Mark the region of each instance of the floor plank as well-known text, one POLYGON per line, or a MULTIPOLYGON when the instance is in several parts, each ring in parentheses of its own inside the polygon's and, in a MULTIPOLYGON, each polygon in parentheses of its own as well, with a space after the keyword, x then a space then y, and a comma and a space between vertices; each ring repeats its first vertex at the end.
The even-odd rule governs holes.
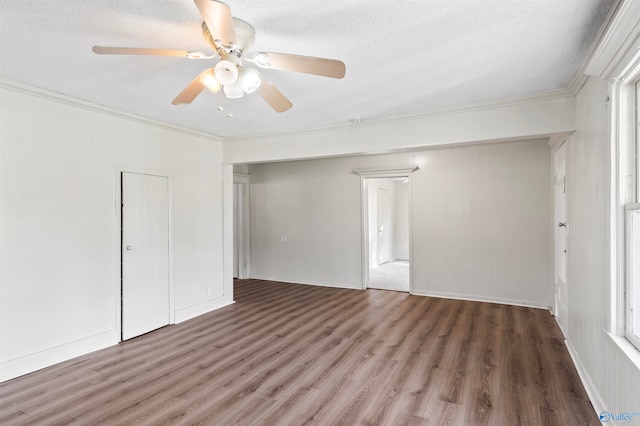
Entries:
POLYGON ((405 293, 370 289, 361 291, 242 279, 234 284, 236 303, 177 325, 170 326, 108 348, 0 384, 0 425, 44 424, 182 424, 303 425, 308 424, 381 425, 478 424, 495 425, 540 424, 551 425, 600 424, 584 390, 553 318, 544 310, 486 303, 412 296, 405 293))

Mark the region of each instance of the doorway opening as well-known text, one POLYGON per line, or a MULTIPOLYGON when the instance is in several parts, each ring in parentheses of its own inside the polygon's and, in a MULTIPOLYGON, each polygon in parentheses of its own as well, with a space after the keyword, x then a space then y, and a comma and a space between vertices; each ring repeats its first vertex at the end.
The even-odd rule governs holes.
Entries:
POLYGON ((368 177, 364 178, 364 231, 365 240, 364 244, 365 252, 363 269, 364 275, 364 288, 371 288, 407 292, 411 292, 410 229, 410 179, 409 175, 388 177, 368 177))
POLYGON ((250 211, 249 176, 238 173, 234 173, 233 192, 233 279, 246 279, 250 277, 250 211))

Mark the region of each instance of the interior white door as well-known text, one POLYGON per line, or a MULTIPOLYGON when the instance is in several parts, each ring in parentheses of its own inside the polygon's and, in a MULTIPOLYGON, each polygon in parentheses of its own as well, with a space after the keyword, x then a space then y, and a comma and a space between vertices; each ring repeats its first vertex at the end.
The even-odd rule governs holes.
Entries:
POLYGON ((554 172, 555 180, 554 184, 555 212, 555 230, 554 234, 555 244, 555 256, 556 316, 559 326, 566 337, 568 330, 568 294, 567 271, 567 248, 568 236, 567 213, 566 158, 566 142, 555 152, 554 165, 555 170, 554 172))
POLYGON ((378 262, 380 265, 390 261, 391 260, 391 230, 392 226, 391 217, 391 196, 390 191, 382 188, 378 188, 378 256, 379 254, 378 262))
POLYGON ((122 172, 122 307, 121 311, 122 339, 126 340, 156 329, 170 323, 169 254, 169 198, 168 177, 160 176, 122 172))

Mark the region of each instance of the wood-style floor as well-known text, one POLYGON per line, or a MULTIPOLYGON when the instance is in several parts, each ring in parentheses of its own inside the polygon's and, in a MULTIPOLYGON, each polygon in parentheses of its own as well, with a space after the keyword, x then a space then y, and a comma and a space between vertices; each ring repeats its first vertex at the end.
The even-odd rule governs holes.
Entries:
POLYGON ((235 304, 177 325, 166 327, 136 339, 0 384, 0 425, 107 424, 303 425, 308 424, 331 425, 565 425, 600 424, 577 375, 554 319, 544 310, 485 303, 431 298, 378 290, 358 291, 251 280, 235 282, 235 304))

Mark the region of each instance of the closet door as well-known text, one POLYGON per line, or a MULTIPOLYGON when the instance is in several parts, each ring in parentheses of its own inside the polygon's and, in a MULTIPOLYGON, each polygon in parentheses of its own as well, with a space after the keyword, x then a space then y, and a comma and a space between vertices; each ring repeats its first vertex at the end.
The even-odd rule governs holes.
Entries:
POLYGON ((122 172, 122 263, 121 308, 122 340, 129 339, 161 327, 170 323, 169 254, 169 186, 167 177, 126 172, 122 172))

